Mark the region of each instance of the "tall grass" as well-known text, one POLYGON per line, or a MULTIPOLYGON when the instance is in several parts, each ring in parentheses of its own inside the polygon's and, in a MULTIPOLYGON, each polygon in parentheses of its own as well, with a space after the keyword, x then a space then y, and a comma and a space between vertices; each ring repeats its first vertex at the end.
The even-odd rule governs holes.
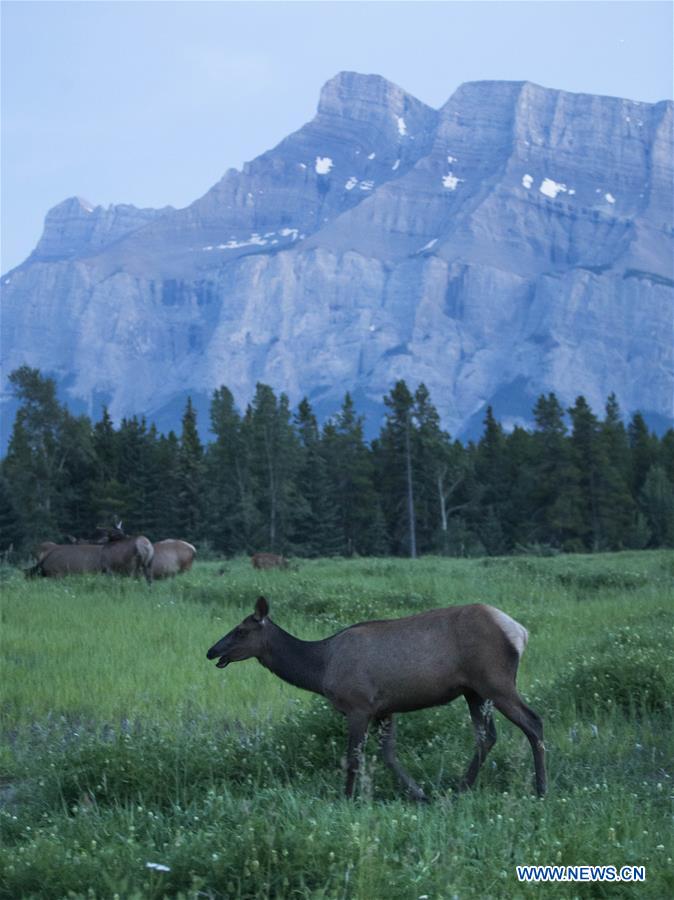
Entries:
POLYGON ((301 563, 297 571, 255 572, 246 560, 201 564, 182 578, 152 586, 102 577, 30 582, 10 571, 3 582, 0 807, 0 897, 206 897, 444 898, 553 896, 671 896, 674 892, 668 808, 671 793, 674 588, 674 554, 658 552, 599 556, 470 560, 323 560, 301 563), (457 798, 453 791, 472 752, 471 725, 463 702, 399 717, 399 751, 405 765, 433 799, 422 809, 406 801, 370 744, 356 804, 343 801, 344 723, 325 701, 283 683, 252 660, 219 671, 205 659, 206 648, 250 612, 259 592, 269 598, 275 622, 304 638, 320 637, 357 620, 403 615, 450 603, 488 601, 525 623, 531 634, 520 672, 520 689, 545 720, 551 793, 542 802, 533 797, 531 752, 520 731, 498 716, 499 739, 472 793, 457 798), (513 868, 520 863, 646 865, 647 882, 639 885, 520 885, 513 868))

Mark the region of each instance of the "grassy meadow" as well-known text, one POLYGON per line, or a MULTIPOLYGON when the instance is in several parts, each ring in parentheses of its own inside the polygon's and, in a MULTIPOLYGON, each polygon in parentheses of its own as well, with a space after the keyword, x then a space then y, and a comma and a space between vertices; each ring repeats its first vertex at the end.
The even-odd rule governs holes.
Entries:
POLYGON ((674 553, 654 551, 588 556, 397 560, 381 559, 299 561, 297 570, 257 572, 246 559, 199 564, 185 576, 148 587, 143 583, 97 577, 26 581, 18 569, 1 568, 0 771, 0 898, 198 898, 357 898, 361 900, 466 900, 472 898, 674 897, 672 830, 674 553), (433 799, 423 807, 406 800, 370 739, 356 803, 343 800, 345 723, 322 699, 286 685, 252 660, 219 670, 204 657, 208 647, 249 613, 259 592, 269 598, 273 620, 304 639, 321 637, 355 621, 404 615, 443 605, 480 601, 498 606, 527 626, 531 637, 520 669, 519 690, 545 720, 550 793, 541 801, 534 796, 532 755, 524 735, 497 713, 498 741, 470 794, 453 793, 474 749, 466 702, 398 717, 400 761, 433 799), (640 884, 519 884, 516 864, 645 865, 646 881, 640 884))

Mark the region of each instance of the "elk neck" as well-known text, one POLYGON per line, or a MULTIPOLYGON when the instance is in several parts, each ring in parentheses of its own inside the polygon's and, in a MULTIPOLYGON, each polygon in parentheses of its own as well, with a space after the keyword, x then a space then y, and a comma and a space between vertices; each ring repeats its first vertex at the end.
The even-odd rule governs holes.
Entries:
POLYGON ((283 680, 297 687, 321 694, 326 661, 326 640, 303 641, 286 632, 268 619, 265 626, 268 630, 264 649, 258 658, 261 664, 283 680))

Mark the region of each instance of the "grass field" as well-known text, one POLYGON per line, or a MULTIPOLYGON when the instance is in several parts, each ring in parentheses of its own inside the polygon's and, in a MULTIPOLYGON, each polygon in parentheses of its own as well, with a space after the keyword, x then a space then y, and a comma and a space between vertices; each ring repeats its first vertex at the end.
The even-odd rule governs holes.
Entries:
POLYGON ((199 897, 357 898, 361 900, 550 897, 674 897, 671 835, 674 599, 674 553, 644 552, 608 555, 470 560, 325 560, 301 562, 297 571, 255 572, 247 560, 200 564, 183 578, 153 585, 93 576, 56 581, 25 581, 18 570, 3 569, 1 614, 0 897, 194 898, 199 897), (458 797, 452 792, 473 751, 472 732, 465 702, 399 717, 399 754, 404 765, 433 799, 427 807, 407 802, 370 742, 356 803, 343 800, 345 723, 322 699, 285 685, 253 660, 218 670, 204 658, 208 647, 250 612, 259 592, 268 597, 274 621, 302 638, 316 638, 366 618, 393 617, 443 605, 480 601, 498 606, 527 626, 531 638, 520 669, 519 689, 545 721, 550 788, 544 801, 533 796, 531 750, 521 732, 497 714, 499 739, 472 792, 458 797), (645 883, 520 885, 514 872, 517 864, 646 866, 645 883))

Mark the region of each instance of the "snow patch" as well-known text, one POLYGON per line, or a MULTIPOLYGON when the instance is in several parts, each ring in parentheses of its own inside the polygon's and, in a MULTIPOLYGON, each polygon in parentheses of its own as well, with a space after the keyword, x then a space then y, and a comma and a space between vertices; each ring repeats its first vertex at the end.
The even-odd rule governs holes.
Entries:
POLYGON ((365 191, 371 191, 374 186, 374 181, 368 180, 359 182, 359 186, 360 190, 365 191))
POLYGON ((398 159, 394 164, 392 167, 392 170, 395 171, 399 168, 400 164, 400 159, 398 159))
POLYGON ((376 330, 376 326, 374 325, 370 325, 369 327, 369 331, 372 332, 373 332, 376 330))
POLYGON ((459 183, 465 180, 457 177, 450 171, 448 174, 442 177, 442 182, 444 187, 452 191, 455 191, 459 183))
POLYGON ((450 163, 450 164, 458 161, 457 158, 451 155, 448 155, 447 158, 447 162, 450 163))
POLYGON ((403 136, 407 135, 407 128, 406 123, 403 117, 397 116, 397 124, 399 135, 403 136))
POLYGON ((358 178, 352 176, 346 181, 344 186, 346 190, 350 191, 357 186, 358 182, 358 178))
POLYGON ((333 166, 333 160, 329 157, 318 157, 317 155, 315 163, 315 169, 316 173, 320 175, 327 175, 333 166))
POLYGON ((568 193, 570 196, 575 195, 576 192, 575 189, 570 189, 569 188, 568 193))
POLYGON ((367 156, 368 160, 372 160, 375 159, 376 154, 374 152, 370 154, 367 156))
POLYGON ((279 231, 280 236, 285 237, 290 237, 293 241, 297 239, 299 233, 297 228, 289 228, 285 227, 279 231))
POLYGON ((422 247, 419 252, 422 252, 426 250, 430 250, 438 241, 438 237, 430 240, 427 244, 422 247))
POLYGON ((530 189, 533 183, 533 177, 529 174, 524 174, 522 178, 522 184, 525 189, 530 189))
POLYGON ((302 169, 306 169, 307 168, 306 164, 302 163, 299 163, 299 167, 302 169))
POLYGON ((546 177, 541 184, 539 188, 539 192, 552 199, 555 199, 558 193, 567 191, 566 185, 562 183, 558 183, 551 179, 546 177))
POLYGON ((611 193, 607 193, 604 195, 607 202, 611 204, 615 204, 616 201, 614 196, 611 193))

